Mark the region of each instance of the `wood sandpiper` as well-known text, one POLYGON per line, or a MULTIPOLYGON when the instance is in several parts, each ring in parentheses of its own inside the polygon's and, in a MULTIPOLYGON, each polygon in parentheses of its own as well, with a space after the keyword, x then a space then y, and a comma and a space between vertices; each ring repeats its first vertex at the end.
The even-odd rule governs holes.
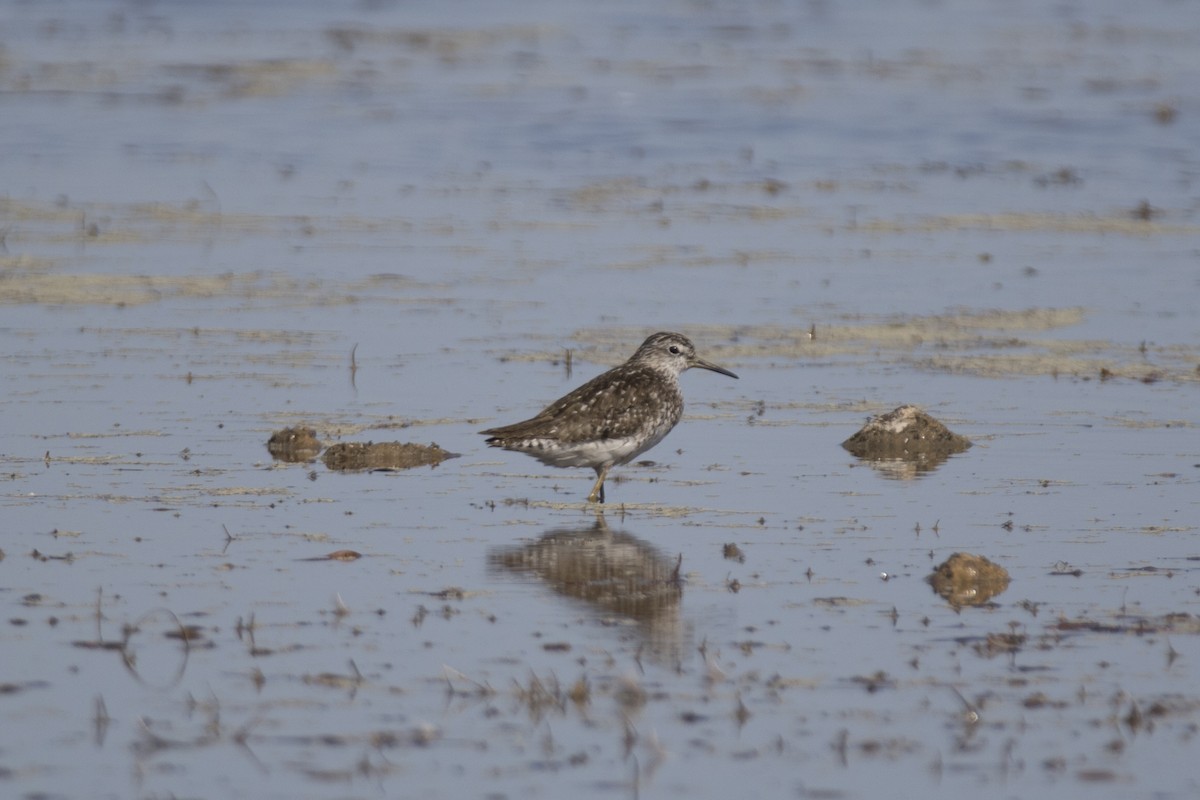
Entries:
POLYGON ((680 333, 660 332, 649 336, 628 361, 602 374, 555 401, 531 419, 482 431, 488 445, 531 455, 546 465, 561 467, 592 467, 598 476, 587 501, 594 503, 605 503, 604 482, 611 467, 628 463, 660 442, 682 418, 683 400, 678 378, 687 369, 698 367, 737 378, 732 372, 697 356, 692 342, 680 333))

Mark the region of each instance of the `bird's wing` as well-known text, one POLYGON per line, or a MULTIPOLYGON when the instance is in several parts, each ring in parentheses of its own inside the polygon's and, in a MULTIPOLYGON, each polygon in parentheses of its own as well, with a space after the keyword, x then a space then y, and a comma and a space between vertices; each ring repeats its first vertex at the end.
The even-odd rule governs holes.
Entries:
POLYGON ((536 417, 562 441, 571 442, 584 440, 626 438, 634 436, 645 429, 647 415, 657 415, 664 405, 668 406, 678 400, 678 390, 662 382, 658 375, 643 369, 623 369, 619 367, 586 383, 549 406, 536 417))
POLYGON ((647 414, 659 414, 662 408, 681 405, 678 389, 662 382, 661 377, 651 371, 638 368, 626 369, 623 365, 593 379, 552 403, 536 416, 524 421, 484 431, 497 439, 541 438, 556 439, 565 443, 603 439, 632 437, 645 429, 647 414))

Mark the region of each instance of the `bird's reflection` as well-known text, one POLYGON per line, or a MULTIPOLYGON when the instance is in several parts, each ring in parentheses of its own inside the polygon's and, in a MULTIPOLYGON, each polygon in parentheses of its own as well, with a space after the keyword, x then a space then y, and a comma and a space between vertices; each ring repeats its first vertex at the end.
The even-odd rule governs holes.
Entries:
POLYGON ((524 545, 494 548, 488 554, 489 568, 501 571, 535 576, 558 594, 584 601, 603 616, 619 615, 637 623, 636 629, 654 661, 678 661, 683 650, 684 632, 679 612, 682 590, 679 559, 669 557, 653 545, 627 532, 609 529, 602 513, 592 523, 580 526, 550 529, 535 541, 524 545))

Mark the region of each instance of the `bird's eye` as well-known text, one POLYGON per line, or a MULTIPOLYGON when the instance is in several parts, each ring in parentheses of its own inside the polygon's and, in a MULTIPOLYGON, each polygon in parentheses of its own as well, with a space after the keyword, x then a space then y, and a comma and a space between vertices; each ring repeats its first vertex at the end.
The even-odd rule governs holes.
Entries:
POLYGON ((675 355, 679 355, 681 351, 678 345, 671 345, 668 349, 671 354, 675 355))

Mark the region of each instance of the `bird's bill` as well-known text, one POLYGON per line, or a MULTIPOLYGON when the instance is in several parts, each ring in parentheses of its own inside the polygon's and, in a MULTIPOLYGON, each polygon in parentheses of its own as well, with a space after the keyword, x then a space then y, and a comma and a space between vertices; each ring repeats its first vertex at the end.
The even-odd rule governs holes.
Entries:
POLYGON ((692 362, 690 366, 702 368, 728 376, 738 380, 738 376, 734 373, 713 363, 697 357, 692 362))

